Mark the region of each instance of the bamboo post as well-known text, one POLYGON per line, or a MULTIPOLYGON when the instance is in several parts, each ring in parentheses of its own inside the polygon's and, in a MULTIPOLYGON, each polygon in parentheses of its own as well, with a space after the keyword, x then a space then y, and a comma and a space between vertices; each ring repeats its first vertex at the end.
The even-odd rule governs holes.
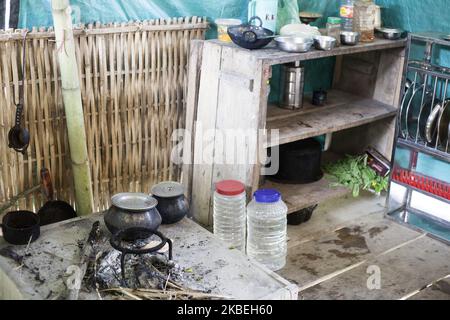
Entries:
POLYGON ((52 0, 52 8, 55 31, 57 53, 61 72, 62 92, 65 110, 72 166, 74 181, 77 215, 86 215, 93 212, 93 196, 89 162, 87 149, 86 136, 79 78, 75 51, 75 47, 71 17, 71 11, 69 0, 52 0))

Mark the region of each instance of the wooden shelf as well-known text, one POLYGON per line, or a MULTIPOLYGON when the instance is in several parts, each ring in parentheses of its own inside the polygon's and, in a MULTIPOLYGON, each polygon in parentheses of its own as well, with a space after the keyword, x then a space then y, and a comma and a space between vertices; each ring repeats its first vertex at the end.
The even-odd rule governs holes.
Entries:
POLYGON ((331 187, 330 185, 331 181, 326 176, 317 182, 308 184, 287 184, 277 183, 266 179, 266 180, 262 188, 273 188, 279 191, 282 195, 283 201, 288 205, 288 214, 293 213, 300 210, 320 203, 330 199, 338 198, 350 193, 350 190, 344 187, 331 187))
MULTIPOLYGON (((386 118, 393 117, 398 113, 395 107, 387 105, 372 99, 364 98, 340 91, 336 90, 331 90, 329 94, 327 106, 319 107, 313 106, 307 102, 304 109, 297 111, 279 108, 271 105, 268 109, 268 114, 266 126, 270 133, 270 129, 279 129, 279 143, 272 142, 269 136, 265 147, 269 147, 304 139, 359 126, 377 121, 386 118)), ((309 99, 305 98, 305 102, 309 99)))
MULTIPOLYGON (((388 49, 401 48, 406 46, 407 41, 406 39, 396 40, 389 40, 376 38, 374 42, 368 43, 360 43, 354 46, 347 46, 343 45, 332 50, 326 51, 313 49, 305 53, 290 53, 279 50, 273 43, 262 49, 251 51, 254 57, 260 60, 264 60, 264 63, 272 65, 282 64, 297 61, 302 61, 342 55, 388 49)), ((244 51, 250 51, 246 49, 240 48, 236 45, 232 43, 224 43, 217 40, 209 40, 218 43, 224 46, 234 47, 244 51)))

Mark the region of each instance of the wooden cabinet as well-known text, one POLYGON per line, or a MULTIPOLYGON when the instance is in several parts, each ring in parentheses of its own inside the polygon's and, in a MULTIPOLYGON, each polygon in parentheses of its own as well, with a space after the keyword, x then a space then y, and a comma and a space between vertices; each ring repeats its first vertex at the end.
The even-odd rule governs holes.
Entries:
POLYGON ((306 53, 285 53, 273 47, 252 51, 214 40, 206 41, 193 41, 190 54, 188 87, 186 129, 189 134, 184 141, 184 166, 183 181, 190 197, 193 217, 204 226, 212 226, 212 196, 215 182, 224 179, 238 179, 246 184, 248 197, 259 187, 279 188, 291 213, 333 197, 344 195, 348 191, 343 188, 331 188, 326 177, 315 183, 304 185, 285 185, 267 181, 262 174, 264 166, 260 164, 265 155, 266 148, 328 133, 334 133, 331 148, 323 158, 328 159, 340 154, 361 152, 369 145, 374 147, 387 157, 391 157, 395 133, 395 120, 400 100, 402 75, 404 68, 406 40, 391 41, 378 39, 372 43, 341 47, 328 51, 313 50, 306 53), (272 66, 291 62, 315 59, 337 55, 333 87, 329 92, 326 105, 321 107, 311 105, 310 98, 305 97, 304 108, 297 110, 282 109, 268 103, 269 84, 272 74, 272 66), (238 146, 233 148, 235 140, 238 146))

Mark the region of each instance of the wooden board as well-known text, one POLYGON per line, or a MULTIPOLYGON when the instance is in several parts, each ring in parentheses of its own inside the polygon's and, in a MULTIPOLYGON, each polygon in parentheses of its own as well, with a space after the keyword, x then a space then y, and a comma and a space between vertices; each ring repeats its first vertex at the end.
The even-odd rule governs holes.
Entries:
MULTIPOLYGON (((279 144, 283 144, 299 140, 317 136, 330 132, 334 132, 362 125, 386 118, 393 117, 397 114, 396 108, 371 99, 345 94, 349 99, 345 102, 331 108, 317 109, 315 111, 297 115, 283 119, 269 120, 267 123, 267 130, 279 129, 279 144)), ((267 146, 274 146, 273 141, 267 146)), ((333 91, 333 94, 338 95, 339 93, 333 91)))
MULTIPOLYGON (((282 64, 297 61, 312 60, 327 57, 343 55, 364 52, 397 48, 406 46, 406 39, 391 41, 393 40, 377 39, 371 43, 360 43, 355 46, 347 46, 343 45, 330 51, 324 51, 312 49, 311 51, 304 53, 290 53, 281 51, 275 47, 273 43, 263 49, 253 51, 254 56, 264 61, 264 63, 271 65, 282 64)), ((231 43, 222 45, 227 46, 238 48, 235 44, 231 43)), ((251 51, 242 48, 238 50, 251 51)), ((210 40, 216 42, 218 40, 210 40)))
POLYGON ((287 279, 298 284, 301 290, 316 285, 321 286, 322 282, 326 282, 328 277, 332 278, 350 268, 354 267, 393 248, 419 237, 420 233, 416 232, 384 218, 382 212, 376 212, 358 219, 346 226, 324 235, 320 238, 289 248, 287 266, 278 273, 287 279))
POLYGON ((401 299, 450 274, 450 253, 449 246, 425 235, 400 247, 370 259, 361 265, 306 290, 301 291, 300 295, 305 299, 336 299, 343 300, 366 299, 374 300, 383 299, 401 299), (368 266, 376 266, 380 268, 381 282, 381 288, 370 290, 367 286, 367 281, 369 277, 368 266))
POLYGON ((277 190, 282 194, 283 200, 288 205, 288 213, 292 213, 327 200, 340 197, 350 192, 346 187, 330 187, 331 182, 326 176, 317 182, 308 184, 284 184, 271 181, 267 179, 261 188, 272 188, 277 190))

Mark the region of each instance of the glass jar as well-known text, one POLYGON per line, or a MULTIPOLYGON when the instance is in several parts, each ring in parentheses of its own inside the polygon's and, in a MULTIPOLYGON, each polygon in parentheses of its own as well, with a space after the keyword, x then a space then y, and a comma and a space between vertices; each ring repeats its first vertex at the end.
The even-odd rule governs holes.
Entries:
POLYGON ((375 38, 374 34, 376 14, 377 10, 377 6, 374 4, 372 0, 360 0, 355 2, 354 7, 354 19, 353 23, 354 31, 359 32, 361 36, 360 41, 363 42, 373 42, 375 38))
POLYGON ((281 195, 277 190, 271 189, 262 189, 255 192, 253 199, 247 207, 247 255, 251 258, 264 265, 269 269, 273 271, 282 269, 286 265, 287 243, 287 205, 281 200, 281 195))
POLYGON ((213 202, 213 228, 214 234, 228 245, 244 252, 245 251, 246 231, 246 196, 244 183, 234 180, 225 180, 217 183, 213 202))
POLYGON ((328 17, 327 21, 326 28, 327 35, 336 39, 336 46, 338 46, 341 44, 340 40, 340 36, 342 19, 338 17, 328 17))

